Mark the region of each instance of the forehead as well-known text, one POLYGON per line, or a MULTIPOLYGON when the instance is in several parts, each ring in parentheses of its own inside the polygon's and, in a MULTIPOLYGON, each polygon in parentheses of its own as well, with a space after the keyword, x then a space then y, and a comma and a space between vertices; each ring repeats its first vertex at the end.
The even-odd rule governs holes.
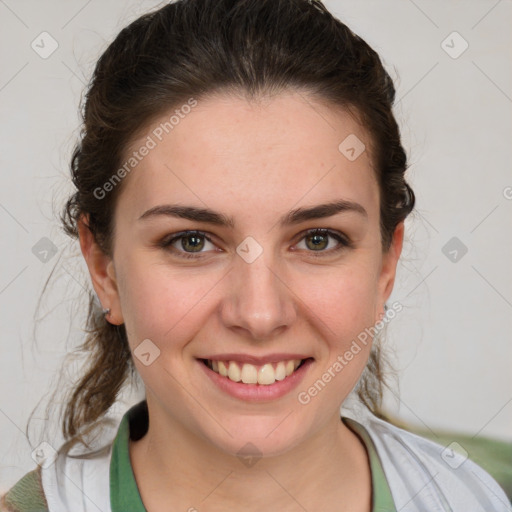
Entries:
POLYGON ((231 206, 229 214, 260 215, 265 211, 277 213, 298 206, 318 203, 341 198, 363 202, 370 215, 378 209, 378 190, 368 150, 363 151, 356 159, 346 157, 346 140, 360 152, 363 143, 369 149, 370 142, 365 130, 345 111, 320 104, 300 93, 285 93, 254 103, 231 95, 216 95, 200 100, 192 109, 175 107, 158 118, 127 148, 126 159, 146 145, 150 148, 125 179, 119 201, 120 205, 133 220, 149 208, 159 204, 174 203, 192 204, 224 211, 231 206))

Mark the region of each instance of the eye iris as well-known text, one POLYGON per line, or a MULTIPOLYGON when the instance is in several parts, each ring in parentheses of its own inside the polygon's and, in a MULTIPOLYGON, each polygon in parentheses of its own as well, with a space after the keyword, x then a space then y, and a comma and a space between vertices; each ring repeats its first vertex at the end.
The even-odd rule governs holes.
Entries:
POLYGON ((204 246, 204 242, 203 238, 199 235, 195 234, 191 234, 183 237, 182 240, 182 246, 184 250, 191 250, 191 252, 197 252, 201 250, 204 246), (186 242, 190 241, 193 243, 189 244, 186 242))
POLYGON ((308 246, 309 248, 318 249, 318 248, 323 249, 328 245, 328 239, 327 235, 321 234, 313 234, 306 237, 307 242, 310 241, 314 244, 312 248, 308 246))

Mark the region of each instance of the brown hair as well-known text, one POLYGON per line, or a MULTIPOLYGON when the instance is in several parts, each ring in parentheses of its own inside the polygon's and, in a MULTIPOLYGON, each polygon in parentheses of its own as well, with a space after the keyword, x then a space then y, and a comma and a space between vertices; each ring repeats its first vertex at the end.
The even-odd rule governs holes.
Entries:
MULTIPOLYGON (((328 12, 319 0, 179 0, 140 17, 122 30, 98 60, 83 106, 83 125, 80 140, 72 155, 71 172, 76 191, 67 202, 61 218, 66 234, 78 238, 78 221, 84 217, 95 239, 106 254, 111 255, 113 231, 113 214, 117 198, 122 189, 122 182, 100 199, 95 192, 107 182, 122 165, 124 152, 134 138, 158 116, 194 97, 198 99, 217 92, 242 94, 251 99, 288 90, 302 91, 328 104, 344 108, 357 118, 370 136, 372 161, 380 191, 380 222, 383 252, 389 248, 395 228, 414 209, 414 193, 404 179, 407 163, 397 123, 392 112, 395 89, 376 52, 363 40, 328 12)), ((72 438, 101 419, 115 402, 128 376, 135 373, 124 325, 114 326, 105 320, 91 291, 88 316, 88 334, 80 349, 87 354, 89 367, 72 390, 66 402, 62 425, 64 438, 72 438)), ((358 396, 367 407, 380 415, 383 379, 380 349, 375 343, 366 369, 357 387, 358 396)))

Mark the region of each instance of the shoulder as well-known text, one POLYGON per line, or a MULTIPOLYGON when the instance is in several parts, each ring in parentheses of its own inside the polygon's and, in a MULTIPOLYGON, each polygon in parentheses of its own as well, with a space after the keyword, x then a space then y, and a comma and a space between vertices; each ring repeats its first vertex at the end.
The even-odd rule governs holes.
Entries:
MULTIPOLYGON (((55 510, 73 510, 73 512, 95 512, 99 510, 110 512, 110 465, 113 445, 122 427, 116 418, 105 418, 89 432, 86 442, 66 443, 60 449, 49 456, 45 463, 25 475, 4 495, 0 497, 0 512, 47 512, 55 510)), ((123 434, 128 437, 127 420, 125 420, 123 434)), ((117 441, 127 441, 121 438, 117 441)))
POLYGON ((512 508, 509 500, 500 486, 487 472, 471 460, 464 448, 456 443, 445 446, 402 429, 371 414, 362 421, 374 444, 390 486, 396 504, 404 512, 419 510, 447 510, 496 511, 511 512, 512 508))
POLYGON ((48 507, 43 488, 41 478, 41 468, 39 465, 37 468, 25 474, 13 487, 0 497, 0 512, 48 512, 48 507))

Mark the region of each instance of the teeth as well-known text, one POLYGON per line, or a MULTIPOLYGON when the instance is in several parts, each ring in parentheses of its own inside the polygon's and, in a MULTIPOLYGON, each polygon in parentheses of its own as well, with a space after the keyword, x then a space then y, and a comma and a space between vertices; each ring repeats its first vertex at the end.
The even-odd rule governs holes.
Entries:
MULTIPOLYGON (((258 371, 255 366, 254 366, 250 364, 244 364, 242 368, 241 377, 242 382, 246 383, 247 384, 256 384, 258 381, 258 371)), ((232 362, 232 364, 236 364, 234 363, 232 362)))
POLYGON ((286 372, 285 363, 283 362, 279 362, 276 367, 275 374, 275 379, 279 381, 283 380, 286 376, 286 372))
POLYGON ((301 360, 295 360, 281 361, 276 364, 267 363, 260 367, 246 363, 243 364, 242 369, 235 361, 215 361, 207 360, 208 367, 222 376, 226 377, 235 382, 242 382, 246 384, 252 384, 269 385, 273 384, 277 381, 281 381, 292 374, 298 367, 301 363, 301 360))
POLYGON ((241 373, 240 369, 236 363, 232 361, 229 362, 228 375, 229 379, 233 381, 237 382, 241 381, 241 373))
POLYGON ((228 376, 228 370, 224 362, 223 361, 219 361, 218 364, 218 373, 223 376, 226 377, 228 376))

